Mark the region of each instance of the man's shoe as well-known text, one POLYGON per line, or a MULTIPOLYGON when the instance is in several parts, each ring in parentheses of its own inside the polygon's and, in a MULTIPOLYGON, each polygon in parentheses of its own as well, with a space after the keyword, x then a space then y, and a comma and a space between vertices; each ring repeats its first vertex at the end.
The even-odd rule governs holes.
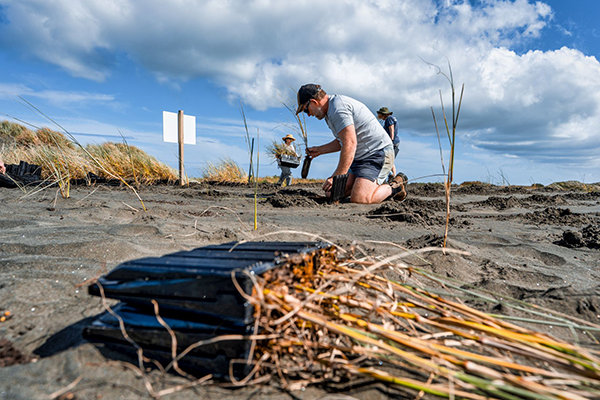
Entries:
POLYGON ((392 193, 390 197, 397 201, 403 201, 407 196, 407 184, 408 178, 403 172, 399 172, 390 184, 392 189, 392 193))

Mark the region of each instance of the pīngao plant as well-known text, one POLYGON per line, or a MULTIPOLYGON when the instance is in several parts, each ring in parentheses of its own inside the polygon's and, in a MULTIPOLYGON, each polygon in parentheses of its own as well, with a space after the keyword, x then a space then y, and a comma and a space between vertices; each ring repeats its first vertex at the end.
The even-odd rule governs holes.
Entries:
POLYGON ((457 105, 456 100, 454 83, 451 65, 449 59, 445 57, 448 63, 448 74, 444 73, 438 66, 423 60, 429 65, 437 69, 437 73, 445 77, 449 82, 451 89, 451 99, 452 103, 451 124, 449 124, 444 105, 442 93, 441 89, 439 90, 441 106, 445 129, 448 137, 450 148, 450 154, 447 173, 444 163, 442 145, 441 139, 435 114, 433 107, 431 109, 439 145, 441 165, 444 177, 444 182, 446 206, 446 221, 443 244, 444 250, 447 245, 447 241, 450 216, 450 197, 451 185, 453 181, 453 172, 455 152, 456 129, 464 92, 464 82, 462 85, 460 97, 457 105))
MULTIPOLYGON (((292 130, 302 138, 304 145, 305 151, 308 147, 308 139, 306 121, 304 113, 296 114, 298 106, 295 96, 293 96, 293 99, 283 100, 281 101, 285 108, 292 114, 294 119, 293 123, 289 123, 283 124, 288 128, 292 130)), ((307 178, 312 158, 306 155, 304 161, 301 172, 302 180, 307 178)))
MULTIPOLYGON (((259 149, 258 147, 259 143, 257 143, 257 151, 256 168, 256 172, 254 169, 253 159, 254 147, 254 138, 251 138, 249 132, 248 128, 247 121, 241 100, 240 103, 240 112, 242 116, 244 124, 246 137, 245 138, 248 150, 249 158, 249 163, 248 184, 253 183, 254 185, 254 230, 258 230, 257 217, 257 203, 258 181, 259 157, 259 149)), ((259 141, 259 131, 257 128, 257 142, 259 141)))
POLYGON ((254 149, 254 138, 251 138, 249 133, 246 116, 244 111, 242 102, 240 100, 240 107, 239 105, 241 115, 243 120, 245 131, 245 140, 247 145, 247 149, 249 157, 248 184, 252 183, 252 179, 257 180, 257 177, 254 171, 253 157, 254 149))
POLYGON ((257 208, 258 198, 257 193, 258 195, 258 180, 259 166, 260 158, 259 143, 260 145, 259 139, 260 137, 258 127, 257 129, 257 146, 256 169, 256 176, 254 180, 254 230, 258 230, 258 219, 257 208))

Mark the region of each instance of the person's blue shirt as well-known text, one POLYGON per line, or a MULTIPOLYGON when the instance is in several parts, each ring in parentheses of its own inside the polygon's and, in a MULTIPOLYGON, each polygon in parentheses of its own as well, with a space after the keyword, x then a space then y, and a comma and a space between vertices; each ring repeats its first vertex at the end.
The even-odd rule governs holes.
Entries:
POLYGON ((397 127, 397 121, 396 117, 389 115, 385 120, 383 126, 385 130, 391 138, 390 131, 390 126, 394 126, 394 133, 393 144, 397 146, 400 142, 400 140, 397 127))

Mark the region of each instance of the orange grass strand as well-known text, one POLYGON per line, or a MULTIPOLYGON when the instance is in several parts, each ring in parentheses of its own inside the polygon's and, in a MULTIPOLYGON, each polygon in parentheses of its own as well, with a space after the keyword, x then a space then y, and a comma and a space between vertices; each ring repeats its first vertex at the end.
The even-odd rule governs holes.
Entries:
POLYGON ((571 345, 567 343, 559 342, 548 339, 537 337, 533 335, 526 335, 493 328, 467 321, 462 321, 452 318, 443 318, 443 322, 471 329, 475 329, 502 338, 532 347, 536 349, 541 350, 569 362, 582 366, 599 378, 598 369, 598 364, 594 357, 588 354, 585 355, 586 360, 581 357, 583 354, 577 351, 582 349, 576 346, 571 345), (562 351, 575 352, 578 357, 568 354, 562 351))
POLYGON ((550 371, 505 361, 491 357, 456 349, 434 343, 429 342, 416 338, 412 338, 399 332, 387 329, 380 325, 360 320, 355 317, 347 315, 340 316, 344 320, 355 323, 362 327, 367 327, 369 331, 376 334, 387 338, 405 346, 429 355, 443 358, 456 365, 461 365, 465 362, 453 357, 444 357, 441 353, 452 355, 491 364, 525 372, 559 378, 565 376, 550 371))

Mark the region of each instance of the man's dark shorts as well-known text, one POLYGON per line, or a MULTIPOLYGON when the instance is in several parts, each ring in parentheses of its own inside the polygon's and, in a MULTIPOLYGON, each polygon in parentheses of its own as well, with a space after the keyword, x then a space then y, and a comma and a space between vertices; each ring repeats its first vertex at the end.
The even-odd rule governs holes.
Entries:
POLYGON ((354 160, 350 168, 350 173, 354 174, 356 178, 363 178, 381 184, 386 181, 394 162, 394 153, 393 146, 390 145, 382 149, 376 151, 366 158, 361 160, 354 160))

